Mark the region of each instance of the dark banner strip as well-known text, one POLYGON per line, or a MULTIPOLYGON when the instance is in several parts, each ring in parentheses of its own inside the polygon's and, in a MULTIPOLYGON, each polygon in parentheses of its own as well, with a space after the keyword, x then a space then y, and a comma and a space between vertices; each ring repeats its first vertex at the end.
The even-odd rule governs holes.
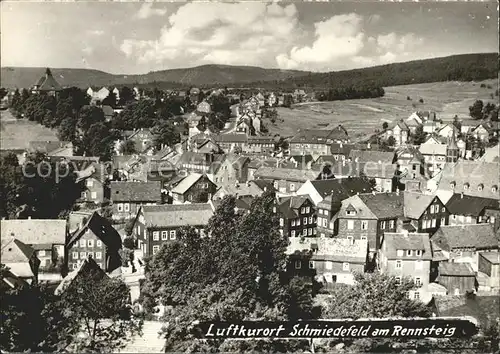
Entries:
POLYGON ((223 322, 203 322, 195 325, 197 337, 208 339, 220 339, 231 338, 235 339, 254 338, 292 338, 296 339, 307 338, 385 338, 390 337, 413 338, 458 338, 471 337, 477 333, 478 329, 475 320, 471 318, 434 318, 430 319, 394 319, 332 320, 285 322, 257 322, 247 321, 235 323, 223 322))

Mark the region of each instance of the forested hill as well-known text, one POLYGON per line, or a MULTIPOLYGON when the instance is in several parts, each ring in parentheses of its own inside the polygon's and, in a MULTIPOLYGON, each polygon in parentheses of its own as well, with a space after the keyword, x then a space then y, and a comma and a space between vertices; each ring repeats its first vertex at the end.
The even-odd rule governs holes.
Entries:
POLYGON ((476 54, 468 54, 421 60, 350 70, 324 73, 311 73, 305 76, 278 81, 257 82, 250 84, 246 83, 245 86, 261 87, 270 89, 279 88, 291 89, 295 88, 326 89, 348 87, 383 87, 412 84, 449 81, 479 81, 487 79, 497 78, 499 73, 499 58, 497 53, 480 53, 476 54))
MULTIPOLYGON (((273 89, 292 89, 296 88, 325 89, 348 87, 382 87, 430 82, 451 81, 476 81, 498 77, 498 53, 477 53, 390 64, 359 69, 324 73, 313 73, 302 71, 271 69, 247 66, 207 65, 191 68, 156 71, 141 75, 116 75, 97 70, 85 69, 65 69, 51 68, 55 78, 64 86, 75 86, 83 88, 90 86, 110 86, 137 85, 162 88, 182 89, 190 86, 209 87, 217 86, 266 88, 273 89)), ((43 74, 46 68, 3 67, 1 71, 1 86, 8 88, 31 87, 43 74)))

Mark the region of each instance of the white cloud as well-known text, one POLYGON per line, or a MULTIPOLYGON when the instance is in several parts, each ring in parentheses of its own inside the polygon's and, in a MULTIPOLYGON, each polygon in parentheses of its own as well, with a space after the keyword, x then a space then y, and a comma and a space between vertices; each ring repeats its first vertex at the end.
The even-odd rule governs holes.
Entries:
POLYGON ((158 68, 162 66, 175 67, 187 67, 210 63, 242 65, 254 65, 292 69, 327 71, 381 64, 400 59, 422 42, 412 34, 402 34, 390 33, 368 36, 364 31, 365 24, 381 21, 379 14, 366 18, 354 13, 337 15, 323 21, 314 23, 312 37, 306 32, 298 17, 297 9, 293 3, 286 6, 276 3, 267 4, 258 2, 238 3, 201 3, 197 2, 184 4, 174 13, 169 16, 158 37, 152 40, 125 39, 120 46, 121 51, 130 59, 134 59, 143 65, 158 68))
POLYGON ((153 9, 153 4, 151 3, 144 3, 141 7, 136 15, 137 19, 146 19, 153 16, 157 15, 158 16, 163 16, 167 13, 167 9, 153 9))
POLYGON ((93 36, 102 36, 105 32, 102 30, 88 30, 87 33, 93 36))
POLYGON ((135 58, 141 63, 166 63, 178 66, 189 66, 210 63, 243 64, 252 65, 275 65, 275 55, 288 51, 304 34, 298 21, 297 10, 294 4, 290 4, 284 7, 275 3, 268 4, 256 2, 242 4, 218 3, 189 3, 184 5, 169 17, 158 38, 154 40, 147 40, 127 39, 122 42, 121 49, 128 58, 135 58))

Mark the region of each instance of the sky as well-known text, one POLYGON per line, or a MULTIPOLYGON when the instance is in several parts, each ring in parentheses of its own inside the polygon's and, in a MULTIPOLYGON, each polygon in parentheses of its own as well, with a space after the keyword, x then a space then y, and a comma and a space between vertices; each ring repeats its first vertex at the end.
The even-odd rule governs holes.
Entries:
POLYGON ((153 71, 210 64, 247 65, 274 68, 319 71, 333 71, 458 54, 484 52, 498 52, 498 15, 496 2, 428 2, 424 3, 408 2, 399 3, 379 2, 249 2, 232 3, 196 2, 187 3, 139 2, 13 2, 3 1, 1 5, 1 66, 55 67, 96 69, 117 74, 139 74, 153 71))

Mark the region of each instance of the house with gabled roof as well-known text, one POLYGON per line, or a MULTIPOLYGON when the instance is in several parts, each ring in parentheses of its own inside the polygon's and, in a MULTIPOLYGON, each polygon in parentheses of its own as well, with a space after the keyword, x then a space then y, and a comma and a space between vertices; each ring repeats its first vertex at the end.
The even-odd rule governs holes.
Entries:
POLYGON ((264 154, 268 155, 272 154, 275 150, 275 138, 272 136, 251 136, 247 138, 247 143, 243 146, 242 150, 244 153, 255 154, 264 154))
POLYGON ((108 273, 112 272, 120 267, 122 263, 119 252, 122 247, 122 240, 119 234, 110 222, 95 211, 90 216, 87 220, 83 219, 81 225, 77 230, 73 232, 68 241, 66 247, 68 255, 68 266, 70 270, 75 270, 79 268, 82 262, 84 262, 89 258, 93 259, 101 269, 108 273))
POLYGON ((28 152, 33 152, 38 151, 46 154, 50 157, 73 157, 73 146, 72 142, 64 141, 30 141, 28 144, 28 152))
POLYGON ((348 142, 349 138, 346 130, 341 124, 335 128, 331 129, 305 129, 298 132, 290 141, 290 155, 297 155, 310 154, 317 155, 329 155, 331 144, 335 142, 348 142))
POLYGON ((33 249, 39 262, 39 266, 42 273, 60 274, 65 272, 66 260, 66 252, 65 248, 67 233, 68 235, 66 221, 58 219, 15 219, 11 220, 0 220, 0 227, 2 235, 2 239, 10 237, 14 238, 33 249))
POLYGON ((349 155, 349 159, 354 162, 358 162, 362 164, 370 163, 373 164, 378 164, 380 163, 388 165, 393 165, 395 157, 395 152, 380 151, 374 150, 360 150, 352 149, 349 155))
POLYGON ((316 236, 316 208, 311 199, 307 196, 291 196, 278 199, 277 213, 279 217, 279 229, 281 234, 291 238, 300 237, 311 237, 316 236))
POLYGON ((77 172, 77 177, 75 182, 82 185, 81 195, 77 202, 82 203, 88 203, 99 204, 109 197, 109 191, 107 185, 112 171, 106 165, 98 163, 91 163, 88 167, 83 170, 77 172))
POLYGON ((62 87, 54 78, 50 69, 47 68, 44 76, 39 79, 32 88, 31 91, 34 94, 45 93, 52 96, 56 96, 62 89, 62 87))
POLYGON ((248 167, 250 160, 250 158, 243 156, 232 154, 225 154, 222 159, 212 164, 207 174, 210 179, 218 186, 232 185, 246 182, 248 178, 248 167))
POLYGON ((1 241, 1 256, 2 264, 8 268, 8 271, 16 277, 30 284, 36 284, 38 280, 38 276, 40 261, 37 257, 34 249, 28 245, 13 237, 3 235, 1 241))
POLYGON ((439 249, 447 261, 469 263, 476 272, 478 268, 478 252, 493 252, 498 253, 499 249, 500 235, 498 230, 495 230, 493 226, 489 224, 474 224, 470 225, 441 226, 431 238, 434 248, 439 249))
POLYGON ((214 136, 214 140, 220 147, 225 153, 234 152, 239 149, 239 150, 244 151, 247 144, 248 138, 246 134, 238 133, 230 133, 226 134, 221 134, 214 136))
POLYGON ((438 275, 436 281, 447 289, 448 294, 457 296, 475 292, 477 289, 477 284, 476 275, 469 263, 460 263, 440 262, 438 270, 438 275))
POLYGON ((219 200, 224 198, 225 196, 230 195, 237 197, 249 197, 247 196, 255 197, 259 197, 265 192, 269 190, 274 190, 271 183, 268 185, 264 186, 256 182, 261 180, 255 180, 239 183, 227 184, 218 188, 212 199, 213 200, 219 200))
POLYGON ((454 193, 446 203, 446 207, 450 213, 449 225, 488 223, 494 223, 500 216, 500 205, 499 200, 491 198, 485 198, 477 196, 466 195, 462 193, 454 193), (497 217, 495 218, 494 213, 486 213, 489 211, 497 210, 497 217))
POLYGON ((77 268, 71 271, 60 283, 55 290, 55 295, 60 296, 72 286, 82 279, 85 279, 85 281, 94 280, 98 280, 109 279, 109 277, 93 258, 88 258, 79 263, 77 268))
POLYGON ((291 274, 313 278, 318 282, 322 283, 327 287, 337 283, 355 285, 354 272, 364 273, 367 265, 368 246, 366 241, 352 241, 344 239, 313 237, 309 238, 290 238, 289 244, 286 251, 288 257, 287 270, 291 274))
POLYGON ((195 173, 191 173, 184 177, 183 177, 174 183, 170 192, 173 200, 173 204, 194 203, 205 203, 209 201, 215 193, 217 189, 217 185, 213 182, 210 179, 206 174, 195 173))
POLYGON ((479 285, 488 289, 500 289, 500 254, 497 252, 479 252, 478 265, 478 279, 479 285))
POLYGON ((316 206, 328 196, 334 193, 337 195, 342 195, 346 198, 359 193, 369 193, 373 191, 374 187, 368 179, 361 177, 355 177, 351 178, 334 179, 320 180, 308 180, 297 190, 296 195, 308 195, 313 201, 316 206))
POLYGON ((387 131, 389 133, 390 131, 391 135, 395 138, 395 145, 398 146, 405 145, 407 142, 409 137, 410 131, 410 130, 408 126, 402 118, 399 122, 397 122, 393 128, 387 131))
POLYGON ((184 227, 192 227, 203 236, 206 228, 210 219, 214 215, 214 210, 209 203, 193 203, 191 204, 176 204, 178 205, 167 204, 159 206, 144 206, 140 208, 135 219, 133 228, 134 234, 138 241, 138 248, 143 250, 145 256, 152 256, 157 253, 163 244, 177 240, 179 230, 184 227))
POLYGON ((430 278, 431 262, 433 257, 431 244, 428 233, 411 233, 405 232, 399 233, 389 232, 385 232, 378 255, 378 260, 377 264, 381 273, 396 277, 400 281, 404 278, 409 278, 413 280, 416 288, 410 292, 409 297, 417 300, 422 298, 422 288, 427 287, 430 282, 430 278))
POLYGON ((116 220, 124 220, 132 218, 136 215, 139 208, 143 205, 153 205, 160 204, 162 201, 161 182, 157 181, 147 182, 114 181, 110 183, 110 199, 112 203, 113 219, 116 220))
POLYGON ((312 170, 305 170, 289 168, 273 167, 261 166, 254 173, 254 179, 264 179, 273 181, 274 188, 278 191, 278 193, 283 195, 296 193, 296 191, 300 188, 302 184, 309 180, 315 180, 319 178, 320 173, 312 170))

